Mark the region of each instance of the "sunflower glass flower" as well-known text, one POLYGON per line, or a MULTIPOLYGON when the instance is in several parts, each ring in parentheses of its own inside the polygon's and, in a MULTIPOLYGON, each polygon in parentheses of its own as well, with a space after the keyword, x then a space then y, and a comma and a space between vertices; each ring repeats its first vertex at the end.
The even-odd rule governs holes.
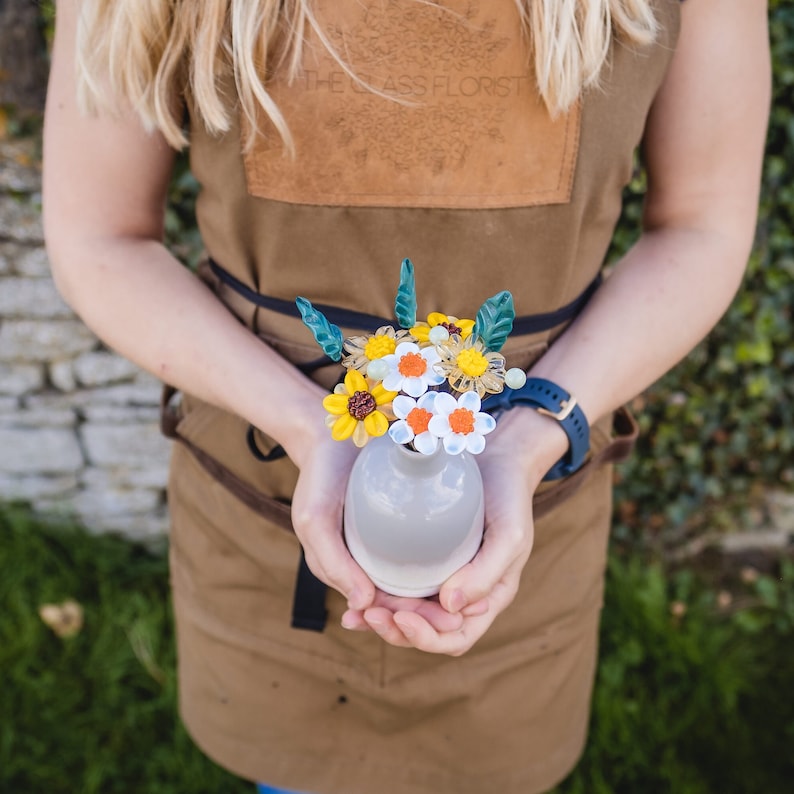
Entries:
POLYGON ((429 337, 432 329, 439 326, 445 328, 449 336, 458 335, 464 340, 471 335, 475 321, 468 319, 460 319, 454 316, 437 312, 433 312, 428 315, 426 323, 420 322, 410 329, 411 336, 423 347, 432 343, 429 337))
POLYGON ((371 437, 383 436, 388 430, 390 418, 382 409, 389 405, 397 395, 397 392, 388 391, 379 383, 372 387, 360 372, 354 369, 349 369, 342 383, 337 385, 333 393, 324 398, 323 405, 329 415, 326 420, 332 431, 332 439, 341 441, 351 438, 357 447, 363 447, 371 437))

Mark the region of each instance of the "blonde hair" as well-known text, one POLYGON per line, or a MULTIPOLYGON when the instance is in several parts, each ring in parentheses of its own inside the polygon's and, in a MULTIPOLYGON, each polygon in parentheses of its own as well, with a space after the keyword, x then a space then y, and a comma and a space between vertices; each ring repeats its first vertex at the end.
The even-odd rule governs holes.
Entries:
MULTIPOLYGON (((265 78, 277 68, 285 68, 290 80, 299 73, 304 37, 310 29, 354 80, 358 77, 336 53, 312 11, 313 0, 82 0, 78 32, 77 55, 80 105, 89 110, 114 106, 114 98, 126 99, 149 128, 158 128, 173 147, 180 148, 186 144, 178 97, 188 92, 203 123, 213 134, 229 131, 233 106, 221 88, 223 75, 232 78, 250 130, 256 131, 259 107, 263 110, 289 147, 291 140, 287 124, 265 87, 265 78)), ((515 0, 531 49, 539 91, 552 115, 569 109, 584 89, 596 82, 607 59, 613 33, 636 45, 650 45, 658 31, 651 0, 515 0)))

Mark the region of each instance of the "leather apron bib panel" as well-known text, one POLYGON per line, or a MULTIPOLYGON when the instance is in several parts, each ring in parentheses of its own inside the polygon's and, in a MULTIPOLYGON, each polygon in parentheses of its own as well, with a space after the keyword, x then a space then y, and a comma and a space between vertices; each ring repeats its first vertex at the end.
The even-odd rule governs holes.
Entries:
POLYGON ((332 47, 345 58, 344 68, 316 36, 309 36, 299 87, 274 80, 270 94, 295 131, 296 158, 289 157, 262 113, 259 125, 272 133, 259 136, 246 158, 249 190, 253 195, 295 203, 347 206, 503 207, 566 203, 570 198, 580 128, 580 105, 552 120, 535 92, 524 48, 514 45, 520 21, 517 5, 498 4, 497 12, 470 0, 427 5, 395 13, 398 2, 365 4, 335 0, 316 0, 316 15, 323 22, 333 7, 333 24, 327 28, 332 47), (384 92, 397 100, 384 102, 375 92, 384 92), (510 129, 522 129, 522 136, 510 135, 510 129))
MULTIPOLYGON (((297 295, 344 309, 391 318, 401 259, 409 256, 416 266, 419 320, 432 310, 472 318, 483 300, 503 288, 512 291, 518 315, 550 313, 578 298, 602 268, 647 114, 676 45, 678 2, 657 0, 657 13, 663 29, 655 45, 640 50, 614 43, 603 79, 568 115, 552 121, 541 110, 512 0, 421 2, 389 0, 325 0, 316 4, 319 25, 359 79, 401 101, 368 92, 309 36, 302 77, 291 84, 276 73, 268 84, 295 135, 296 161, 284 157, 265 120, 252 148, 244 156, 239 127, 216 139, 196 124, 191 133, 192 168, 202 187, 196 211, 207 251, 233 278, 253 292, 292 302, 297 295), (417 132, 414 127, 437 135, 437 148, 417 132)), ((289 523, 289 505, 298 472, 286 456, 265 462, 250 454, 245 421, 187 395, 165 414, 169 433, 176 436, 169 489, 172 576, 179 656, 180 709, 189 732, 211 758, 244 777, 317 794, 531 794, 549 789, 569 772, 583 748, 587 730, 611 511, 611 419, 592 428, 592 457, 583 474, 541 488, 535 498, 535 545, 515 600, 471 651, 457 659, 386 646, 376 635, 340 629, 344 598, 329 590, 327 627, 323 633, 290 628, 293 589, 302 551, 289 523)), ((320 352, 301 322, 256 304, 207 270, 203 276, 238 319, 297 367, 317 361, 320 352)), ((528 367, 564 329, 562 325, 507 340, 507 366, 528 367)), ((328 388, 338 379, 339 365, 315 369, 311 376, 328 388)), ((255 445, 265 456, 277 443, 255 429, 255 445)), ((621 415, 620 433, 636 433, 621 415)))

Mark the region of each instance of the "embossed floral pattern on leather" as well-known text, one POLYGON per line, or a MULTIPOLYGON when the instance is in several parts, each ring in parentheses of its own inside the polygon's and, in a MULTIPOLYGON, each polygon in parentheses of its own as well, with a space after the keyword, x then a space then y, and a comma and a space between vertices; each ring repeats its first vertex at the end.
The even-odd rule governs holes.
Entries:
POLYGON ((451 0, 441 3, 365 0, 320 0, 317 15, 326 37, 349 68, 338 62, 314 36, 308 38, 301 76, 291 85, 276 74, 267 86, 286 118, 295 140, 296 159, 289 158, 275 130, 263 116, 262 133, 246 157, 247 184, 252 195, 295 203, 358 206, 502 207, 565 203, 570 199, 579 135, 580 107, 552 119, 538 97, 513 0, 451 0))

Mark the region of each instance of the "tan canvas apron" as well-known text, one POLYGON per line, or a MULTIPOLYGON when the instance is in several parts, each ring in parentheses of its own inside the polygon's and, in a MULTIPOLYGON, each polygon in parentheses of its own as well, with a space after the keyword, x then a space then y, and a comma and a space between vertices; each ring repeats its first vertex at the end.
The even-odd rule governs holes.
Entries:
MULTIPOLYGON (((513 0, 451 0, 436 4, 374 0, 325 0, 316 4, 320 26, 351 67, 347 72, 310 35, 301 77, 291 85, 276 77, 269 86, 293 131, 297 157, 287 158, 265 120, 253 148, 243 157, 240 129, 215 139, 195 124, 191 141, 193 169, 202 186, 197 212, 208 252, 222 268, 207 279, 240 321, 295 364, 315 361, 320 353, 300 321, 256 303, 256 294, 289 302, 299 295, 344 309, 391 317, 400 261, 409 256, 416 265, 420 317, 434 310, 471 318, 484 299, 503 288, 513 291, 518 315, 549 314, 575 300, 597 276, 608 246, 649 107, 664 75, 677 32, 677 3, 658 0, 663 31, 656 45, 641 50, 614 44, 602 83, 567 114, 550 120, 533 89, 513 0)), ((329 591, 327 627, 321 632, 290 628, 290 618, 300 547, 289 526, 289 502, 298 472, 288 459, 260 460, 277 445, 242 420, 187 396, 165 408, 165 429, 183 442, 175 445, 169 495, 172 518, 172 575, 178 638, 181 712, 191 735, 212 758, 242 776, 317 794, 471 794, 487 791, 528 794, 547 790, 573 767, 585 740, 594 670, 610 513, 611 461, 624 450, 610 440, 610 421, 593 428, 593 456, 581 474, 542 489, 535 498, 536 540, 517 598, 470 653, 455 659, 387 646, 375 635, 341 630, 342 597, 329 591)), ((528 367, 565 326, 548 319, 541 331, 512 337, 505 349, 509 365, 528 367)), ((322 367, 311 375, 330 387, 340 369, 322 367)), ((621 413, 617 431, 630 436, 634 429, 621 413)))

